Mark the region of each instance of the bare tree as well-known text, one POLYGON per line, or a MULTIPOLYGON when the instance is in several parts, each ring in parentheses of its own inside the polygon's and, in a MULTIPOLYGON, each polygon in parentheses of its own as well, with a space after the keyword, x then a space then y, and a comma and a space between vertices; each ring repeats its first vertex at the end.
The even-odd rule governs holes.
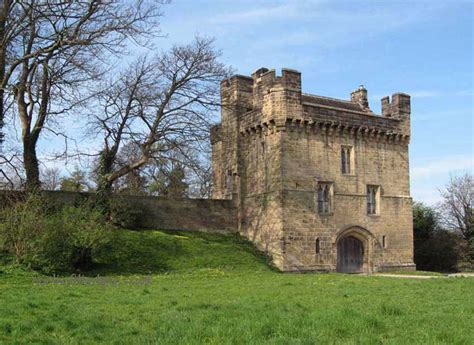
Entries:
POLYGON ((42 172, 42 188, 46 190, 56 190, 60 187, 61 181, 61 176, 60 171, 57 167, 53 167, 51 168, 45 168, 42 172))
POLYGON ((467 173, 465 175, 458 177, 452 177, 450 181, 441 193, 443 200, 440 207, 441 218, 444 226, 448 229, 459 231, 467 242, 474 237, 474 214, 473 209, 474 205, 474 183, 473 176, 467 173))
MULTIPOLYGON (((4 78, 6 66, 6 50, 8 43, 5 39, 6 20, 10 11, 11 0, 3 0, 0 5, 0 80, 3 80, 4 78)), ((0 87, 0 149, 1 151, 3 140, 3 135, 4 113, 5 113, 4 106, 4 89, 0 87)))
POLYGON ((8 156, 0 154, 0 189, 21 190, 24 184, 23 173, 22 175, 21 164, 19 158, 22 155, 15 152, 11 152, 8 156))
POLYGON ((188 196, 191 198, 210 198, 212 194, 212 172, 210 152, 197 152, 194 156, 190 154, 190 157, 194 158, 190 161, 186 159, 186 162, 190 162, 186 165, 187 169, 187 178, 189 185, 188 196))
MULTIPOLYGON (((114 185, 114 189, 122 193, 133 195, 142 195, 147 194, 147 180, 146 176, 142 173, 142 169, 137 169, 130 172, 121 178, 117 180, 114 185)), ((117 165, 122 166, 138 160, 141 154, 138 146, 131 142, 122 146, 117 156, 117 165)))
MULTIPOLYGON (((130 38, 139 44, 141 39, 157 32, 160 2, 143 0, 117 1, 112 0, 68 1, 6 0, 0 16, 0 37, 2 44, 0 51, 0 95, 3 108, 9 98, 14 98, 12 116, 18 116, 22 131, 23 161, 26 178, 26 187, 30 190, 38 189, 40 185, 38 161, 36 147, 41 134, 45 129, 56 133, 53 119, 59 115, 64 115, 87 98, 83 88, 85 84, 99 75, 111 56, 124 54, 126 41, 130 38)), ((1 114, 5 114, 4 107, 1 114)))
POLYGON ((197 150, 208 141, 209 129, 212 116, 219 104, 219 89, 220 81, 228 76, 231 71, 218 61, 220 54, 214 50, 211 39, 196 38, 190 45, 177 46, 151 59, 141 58, 130 65, 128 69, 108 85, 100 95, 101 111, 96 114, 91 124, 94 131, 103 137, 104 143, 100 159, 100 169, 99 192, 109 193, 114 182, 132 171, 142 168, 153 159, 160 161, 167 158, 177 150, 185 153, 185 147, 192 147, 197 150), (139 148, 139 155, 125 164, 120 164, 117 159, 118 148, 128 143, 132 143, 139 148))

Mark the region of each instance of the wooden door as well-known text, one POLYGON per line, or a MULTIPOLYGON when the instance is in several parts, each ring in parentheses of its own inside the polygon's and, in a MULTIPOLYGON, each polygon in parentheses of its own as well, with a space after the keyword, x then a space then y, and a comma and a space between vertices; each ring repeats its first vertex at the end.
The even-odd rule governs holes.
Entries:
POLYGON ((363 273, 363 243, 355 237, 349 236, 339 240, 337 247, 337 271, 347 273, 363 273))

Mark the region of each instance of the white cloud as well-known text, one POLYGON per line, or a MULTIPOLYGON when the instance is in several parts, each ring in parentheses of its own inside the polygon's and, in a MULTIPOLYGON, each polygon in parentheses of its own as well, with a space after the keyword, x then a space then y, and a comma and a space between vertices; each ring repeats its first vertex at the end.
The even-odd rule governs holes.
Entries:
POLYGON ((324 57, 334 49, 344 49, 349 45, 362 48, 368 44, 369 39, 392 32, 407 31, 439 16, 448 5, 442 2, 438 3, 401 5, 395 2, 388 2, 382 5, 372 2, 335 2, 324 0, 305 1, 251 0, 211 2, 202 0, 190 10, 186 2, 176 2, 166 10, 162 25, 163 31, 169 35, 169 40, 186 42, 196 33, 216 37, 216 45, 224 51, 224 61, 228 64, 236 66, 239 73, 247 73, 260 65, 257 60, 264 61, 267 66, 273 61, 272 67, 286 66, 302 70, 315 67, 315 62, 319 62, 326 67, 331 68, 333 61, 324 57), (299 55, 311 56, 311 59, 302 60, 299 55))
POLYGON ((472 98, 473 96, 474 98, 474 90, 472 89, 464 89, 466 90, 461 90, 457 92, 456 93, 457 96, 468 96, 472 98))
POLYGON ((431 188, 427 188, 423 186, 418 187, 412 188, 411 194, 414 201, 421 202, 422 202, 428 205, 433 206, 440 202, 441 200, 441 196, 438 190, 436 189, 431 188))
POLYGON ((237 11, 229 13, 219 14, 211 18, 210 21, 211 23, 220 24, 243 24, 255 21, 273 20, 278 19, 286 18, 297 15, 297 8, 294 3, 288 3, 283 5, 271 6, 267 6, 258 8, 254 8, 249 10, 237 11))
MULTIPOLYGON (((439 91, 429 90, 413 90, 411 91, 403 91, 406 93, 410 95, 412 99, 415 98, 415 99, 426 98, 433 98, 439 96, 441 93, 439 91)), ((391 96, 391 94, 383 94, 385 95, 380 94, 376 94, 369 97, 372 100, 379 100, 384 97, 387 96, 391 96)))
POLYGON ((421 180, 439 175, 448 175, 452 173, 467 171, 474 172, 474 157, 471 155, 459 155, 457 156, 452 156, 448 157, 436 158, 431 159, 424 162, 418 162, 411 170, 411 176, 412 180, 421 180))
MULTIPOLYGON (((467 89, 465 90, 447 90, 443 91, 439 90, 409 90, 404 92, 410 95, 412 99, 427 99, 439 97, 441 96, 446 97, 452 97, 461 96, 461 97, 465 96, 474 97, 474 91, 471 89, 467 89)), ((370 95, 368 99, 375 100, 379 100, 386 96, 392 96, 388 94, 383 95, 381 94, 370 95)))
POLYGON ((444 157, 432 158, 424 160, 417 160, 417 163, 413 165, 410 176, 411 194, 414 200, 423 202, 429 205, 434 205, 441 201, 440 190, 448 183, 451 176, 456 176, 467 172, 474 173, 474 157, 468 154, 462 155, 444 157))
POLYGON ((417 91, 406 92, 413 98, 433 98, 439 96, 440 93, 436 91, 421 90, 417 90, 417 91))

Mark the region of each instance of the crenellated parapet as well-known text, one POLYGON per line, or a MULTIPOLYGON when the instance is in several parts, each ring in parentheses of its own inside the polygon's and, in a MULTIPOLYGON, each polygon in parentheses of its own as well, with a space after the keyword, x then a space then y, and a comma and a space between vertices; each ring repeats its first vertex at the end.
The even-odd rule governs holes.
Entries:
POLYGON ((410 96, 402 93, 392 94, 392 101, 387 97, 382 98, 382 116, 374 114, 369 106, 367 89, 361 85, 351 93, 350 101, 301 93, 301 72, 289 69, 282 69, 281 76, 277 76, 274 69, 260 68, 253 73, 252 77, 236 76, 226 81, 223 93, 223 103, 230 104, 231 99, 240 100, 240 105, 234 114, 238 121, 238 132, 243 135, 251 133, 269 132, 290 130, 296 126, 309 133, 323 132, 330 135, 341 132, 356 133, 360 137, 408 143, 410 135, 410 96), (242 93, 239 98, 238 92, 242 93))
POLYGON ((314 135, 318 134, 326 136, 345 136, 349 138, 357 138, 366 140, 379 142, 383 141, 390 143, 404 145, 408 145, 410 140, 410 136, 404 134, 395 125, 391 130, 387 125, 385 128, 361 124, 345 124, 340 122, 297 118, 287 118, 283 126, 278 126, 274 120, 266 122, 258 123, 245 127, 240 127, 240 133, 242 137, 257 135, 259 136, 273 134, 280 131, 297 132, 309 135, 314 135))
POLYGON ((405 135, 410 135, 410 126, 411 104, 411 100, 409 95, 404 93, 396 93, 392 95, 392 102, 388 96, 382 98, 381 102, 382 114, 383 117, 395 119, 399 120, 401 124, 401 128, 405 135))

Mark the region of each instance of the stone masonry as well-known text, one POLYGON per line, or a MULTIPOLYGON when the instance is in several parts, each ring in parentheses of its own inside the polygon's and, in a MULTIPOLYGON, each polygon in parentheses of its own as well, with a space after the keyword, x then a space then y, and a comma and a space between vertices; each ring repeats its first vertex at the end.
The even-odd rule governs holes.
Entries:
POLYGON ((214 199, 230 199, 237 204, 238 231, 270 254, 275 265, 283 271, 313 271, 372 272, 403 268, 413 269, 413 235, 411 201, 409 189, 409 171, 408 148, 410 136, 410 96, 399 92, 382 99, 382 116, 374 114, 369 107, 366 89, 361 86, 351 94, 351 100, 343 100, 301 93, 301 73, 290 69, 283 69, 280 77, 272 70, 261 68, 249 76, 236 75, 222 82, 221 93, 223 107, 221 123, 211 129, 214 199))

